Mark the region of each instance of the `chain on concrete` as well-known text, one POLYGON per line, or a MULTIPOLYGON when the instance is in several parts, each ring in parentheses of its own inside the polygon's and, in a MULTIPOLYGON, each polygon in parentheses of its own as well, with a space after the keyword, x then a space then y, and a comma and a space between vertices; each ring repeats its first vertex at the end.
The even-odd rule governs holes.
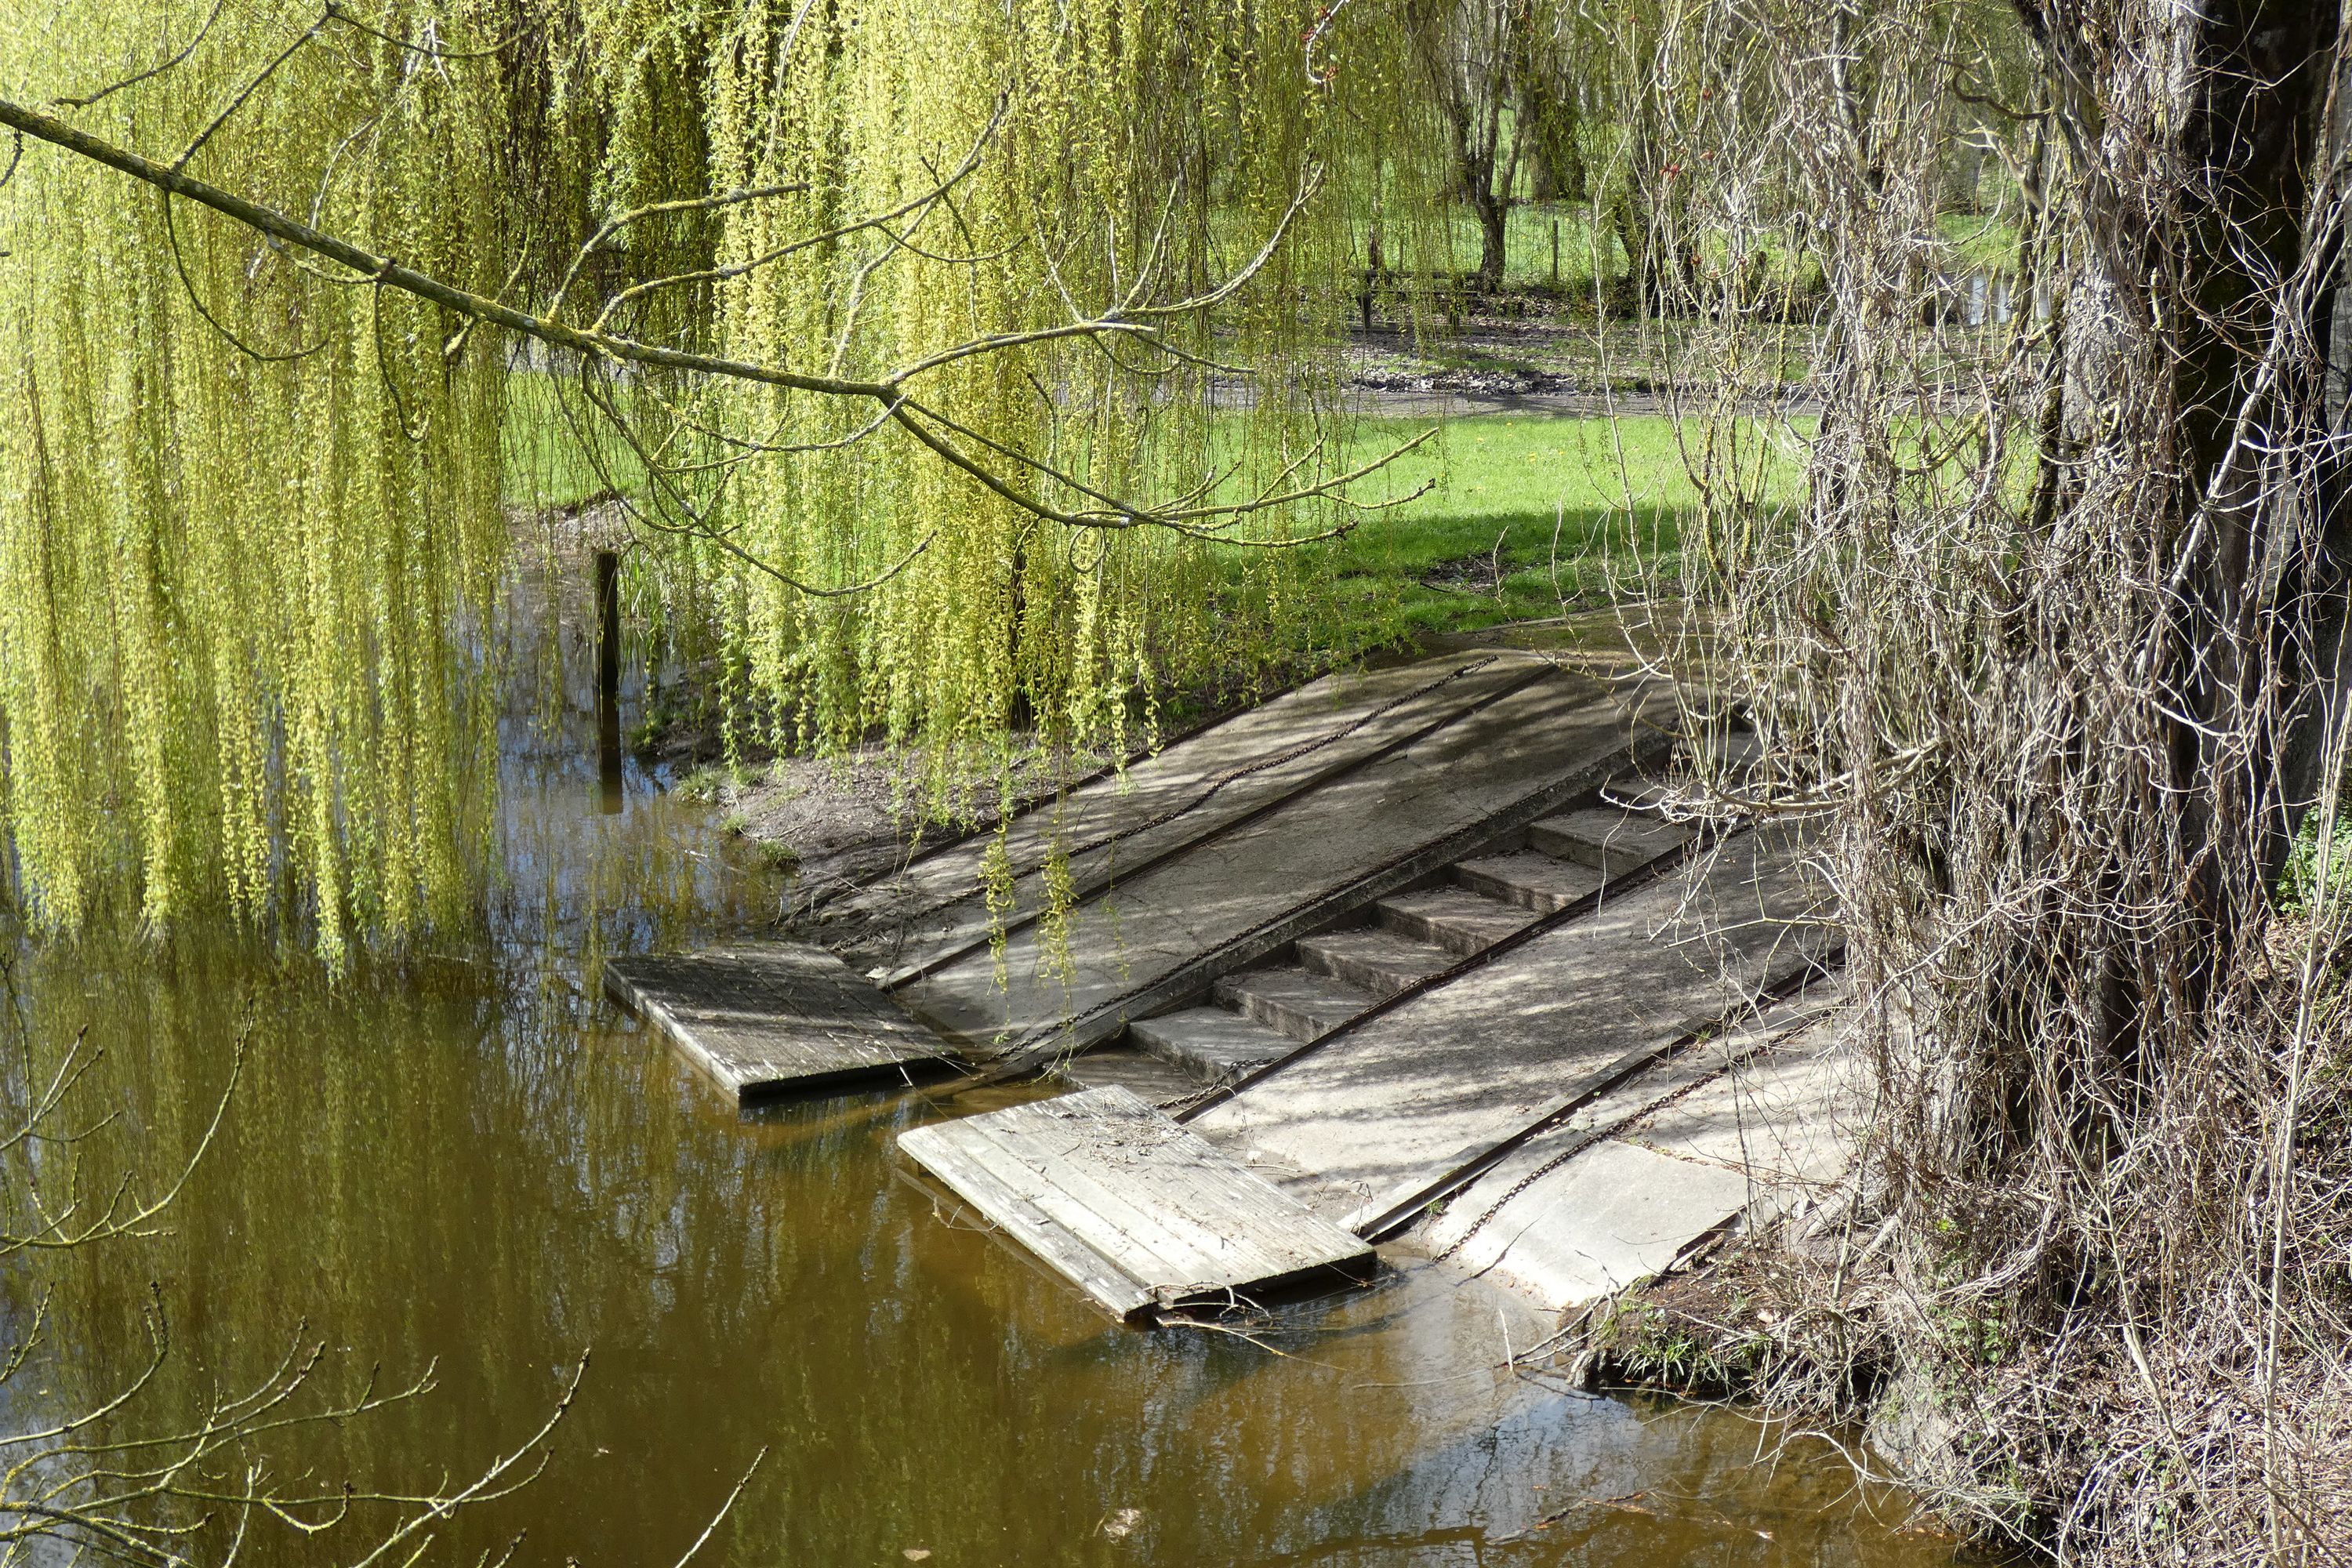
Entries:
POLYGON ((1496 660, 1491 657, 1455 668, 1438 679, 1384 703, 1342 728, 1262 759, 1217 778, 1199 795, 1150 819, 1125 827, 1094 841, 1067 850, 1064 858, 1073 860, 1170 823, 1201 807, 1225 786, 1303 756, 1342 740, 1402 707, 1439 691, 1455 680, 1491 666, 1496 660))
POLYGON ((1608 1126, 1598 1129, 1521 1177, 1447 1247, 1434 1255, 1434 1261, 1449 1259, 1499 1215, 1500 1211, 1538 1181, 1601 1142, 1618 1136, 1683 1100, 1695 1090, 1774 1051, 1819 1020, 1811 1019, 1772 1036, 1756 1047, 1608 1126))

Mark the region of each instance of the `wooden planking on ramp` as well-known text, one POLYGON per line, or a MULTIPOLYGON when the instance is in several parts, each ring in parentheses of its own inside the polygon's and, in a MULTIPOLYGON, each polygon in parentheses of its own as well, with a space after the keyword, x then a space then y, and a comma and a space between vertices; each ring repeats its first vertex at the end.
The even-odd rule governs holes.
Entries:
POLYGON ((1818 985, 1596 1100, 1506 1154, 1454 1194, 1421 1236, 1423 1247, 1518 1289, 1553 1311, 1579 1308, 1660 1273, 1738 1217, 1769 1219, 1806 1209, 1844 1174, 1858 1145, 1853 1113, 1866 1101, 1866 1073, 1843 980, 1818 985))
POLYGON ((1333 763, 1355 761, 1434 720, 1454 716, 1551 667, 1525 656, 1482 650, 1362 674, 1328 676, 1179 740, 1165 750, 1027 810, 997 833, 983 833, 935 849, 892 876, 827 901, 811 915, 809 928, 863 968, 897 969, 931 960, 1050 901, 1046 868, 1061 863, 1075 883, 1091 886, 1108 849, 1119 847, 1124 863, 1192 839, 1297 789, 1333 763), (990 905, 987 889, 1003 869, 1013 874, 1009 904, 990 905))
POLYGON ((964 846, 923 861, 895 886, 845 900, 809 931, 881 985, 877 991, 813 948, 768 943, 673 959, 624 959, 608 967, 607 989, 659 1025, 689 1056, 740 1096, 802 1085, 818 1087, 959 1052, 990 1063, 1085 1047, 1118 1033, 1129 1012, 1181 1000, 1290 940, 1600 784, 1647 742, 1637 720, 1647 689, 1616 694, 1528 655, 1490 652, 1432 660, 1302 691, 1215 727, 1006 829, 1016 876, 1008 906, 983 887, 986 849, 964 846), (1065 849, 1076 916, 1066 925, 1037 921, 1049 905, 1036 865, 1065 849))
POLYGON ((1311 1211, 1124 1088, 1115 1085, 916 1129, 900 1135, 898 1145, 912 1160, 1116 1316, 1134 1321, 1181 1305, 1234 1303, 1317 1274, 1366 1272, 1375 1256, 1369 1244, 1311 1211))
POLYGON ((1073 799, 1069 812, 1024 823, 1032 837, 1050 831, 1059 852, 998 889, 984 868, 967 879, 965 896, 910 922, 891 942, 896 955, 877 978, 894 990, 980 949, 991 948, 1049 913, 1059 896, 1084 901, 1167 860, 1198 851, 1247 822, 1454 727, 1521 688, 1566 679, 1546 662, 1520 656, 1490 655, 1466 663, 1440 659, 1383 675, 1412 675, 1417 684, 1339 726, 1297 725, 1303 732, 1290 738, 1253 726, 1261 745, 1255 754, 1209 777, 1201 777, 1200 741, 1171 749, 1166 773, 1192 778, 1192 787, 1178 795, 1174 778, 1154 777, 1153 787, 1120 800, 1073 799), (1093 830, 1078 831, 1078 805, 1092 806, 1093 830))
POLYGON ((1187 1120, 1194 1131, 1252 1163, 1307 1173, 1287 1190, 1339 1224, 1379 1237, 1416 1215, 1466 1165, 1753 1006, 1830 962, 1840 939, 1809 865, 1814 846, 1806 827, 1777 824, 1733 834, 1680 874, 1631 889, 1486 965, 1297 1052, 1187 1120))
POLYGON ((924 959, 893 992, 910 1013, 983 1059, 1092 1047, 1138 1017, 1207 991, 1217 978, 1469 852, 1484 842, 1594 791, 1659 740, 1636 727, 1628 698, 1571 677, 1549 675, 1516 685, 1492 701, 1202 836, 1084 900, 1066 926, 1029 923, 1009 931, 1000 949, 963 930, 954 933, 940 968, 924 959))
MULTIPOLYGON (((902 1135, 901 1146, 1038 1256, 1122 1316, 1146 1315, 1173 1280, 1181 1300, 1244 1294, 1302 1273, 1301 1258, 1365 1259, 1371 1240, 1387 1236, 1542 1131, 1646 1079, 1662 1099, 1690 1047, 1829 962, 1836 942, 1805 865, 1811 840, 1802 827, 1739 831, 1686 875, 1633 887, 1493 962, 1295 1053, 1184 1124, 1152 1110, 1125 1089, 1112 1087, 902 1135), (1099 1135, 1066 1108, 1088 1102, 1118 1106, 1125 1135, 1099 1135), (1204 1171, 1253 1194, 1245 1214, 1205 1187, 1204 1171), (1222 1262, 1204 1291, 1192 1283, 1222 1262)), ((1673 1152, 1651 1156, 1642 1179, 1657 1191, 1618 1194, 1594 1222, 1607 1231, 1635 1212, 1654 1232, 1702 1231, 1721 1222, 1720 1190, 1748 1179, 1727 1158, 1706 1169, 1701 1183, 1660 1184, 1656 1171, 1685 1174, 1673 1152)))
POLYGON ((815 1088, 893 1072, 950 1056, 944 1042, 912 1020, 887 995, 824 949, 792 942, 738 943, 678 956, 643 956, 608 961, 604 971, 605 989, 618 1003, 657 1026, 695 1065, 741 1099, 786 1089, 815 1088))

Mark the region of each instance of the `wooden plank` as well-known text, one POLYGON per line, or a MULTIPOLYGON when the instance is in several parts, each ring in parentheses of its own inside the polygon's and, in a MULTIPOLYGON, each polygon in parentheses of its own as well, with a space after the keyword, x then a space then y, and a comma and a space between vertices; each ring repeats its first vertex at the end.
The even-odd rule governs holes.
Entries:
POLYGON ((1056 1160, 1052 1152, 1024 1148, 1016 1141, 1011 1144, 984 1124, 965 1129, 965 1153, 1053 1220, 1090 1245, 1139 1281, 1154 1279, 1205 1282, 1218 1272, 1209 1246, 1197 1237, 1182 1235, 1086 1174, 1070 1162, 1056 1160), (1052 1165, 1051 1176, 1040 1166, 1052 1165))
POLYGON ((1150 1309, 1243 1298, 1323 1270, 1362 1270, 1373 1259, 1370 1246, 1315 1214, 1124 1088, 1112 1086, 912 1130, 898 1140, 902 1151, 1116 1315, 1132 1320, 1150 1309))
MULTIPOLYGON (((916 984, 902 997, 942 1028, 967 1040, 990 1067, 950 1094, 1025 1075, 1113 1039, 1136 1017, 1149 1017, 1203 998, 1222 975, 1249 967, 1306 935, 1411 885, 1621 775, 1629 760, 1643 764, 1664 755, 1670 741, 1655 724, 1627 727, 1612 703, 1592 703, 1570 715, 1608 732, 1582 755, 1521 795, 1483 806, 1474 816, 1384 861, 1352 867, 1331 887, 1301 868, 1269 902, 1259 889, 1236 901, 1223 874, 1203 875, 1201 887, 1174 889, 1139 903, 1137 883, 1084 913, 1114 934, 1106 954, 1077 953, 1084 988, 1054 987, 1049 994, 1024 974, 1036 964, 1023 937, 1013 943, 1013 994, 976 964, 957 989, 971 994, 972 1018, 941 1019, 931 1005, 960 969, 916 984), (1210 926, 1235 909, 1274 910, 1232 935, 1210 926), (1156 944, 1150 935, 1168 910, 1184 912, 1181 937, 1156 944), (1193 951, 1150 976, 1164 953, 1187 944, 1193 951), (1000 1026, 1010 1024, 1020 1032, 1000 1045, 1000 1026), (1125 918, 1107 921, 1107 903, 1125 918), (1097 1001, 1082 992, 1108 992, 1097 1001), (1108 973, 1117 983, 1092 984, 1108 973)), ((1319 821, 1307 815, 1290 841, 1362 839, 1362 821, 1319 821)), ((1278 837, 1252 852, 1265 864, 1287 873, 1298 857, 1278 837)), ((1423 828, 1443 810, 1423 802, 1412 815, 1423 828)), ((1443 779, 1456 758, 1418 770, 1424 777, 1443 779)), ((1097 942, 1080 928, 1079 943, 1097 942)))
POLYGON ((1206 1082, 1181 1066, 1133 1047, 1116 1047, 1073 1058, 1058 1066, 1055 1076, 1073 1089, 1118 1085, 1165 1109, 1181 1106, 1199 1098, 1209 1088, 1206 1082))
POLYGON ((642 956, 607 962, 604 986, 618 1003, 657 1026, 690 1061, 740 1098, 786 1089, 810 1089, 899 1070, 950 1056, 945 1043, 910 1019, 886 995, 823 948, 791 942, 760 942, 716 948, 679 956, 642 956))
POLYGON ((942 1135, 954 1126, 950 1124, 912 1130, 899 1137, 900 1149, 992 1224, 1121 1320, 1147 1315, 1154 1303, 1149 1290, 1045 1215, 1017 1191, 1000 1182, 985 1163, 971 1157, 969 1140, 942 1135))
MULTIPOLYGON (((1357 732, 1317 739, 1293 755, 1278 752, 1208 785, 1200 800, 1170 814, 1167 821, 1095 846, 1073 847, 1063 868, 1067 898, 1085 900, 1123 880, 1130 881, 1161 863, 1242 828, 1339 777, 1377 763, 1538 682, 1559 679, 1552 666, 1533 662, 1506 664, 1502 675, 1469 681, 1442 703, 1423 692, 1397 710, 1412 721, 1386 713, 1357 732), (1207 797, 1229 783, 1259 786, 1234 790, 1212 806, 1207 797)), ((1039 921, 1054 905, 1048 881, 1042 870, 1016 882, 1007 907, 984 889, 960 901, 961 919, 924 938, 921 955, 893 969, 879 983, 896 991, 1039 921)), ((1503 661, 1492 656, 1433 682, 1488 676, 1487 667, 1503 661)))
POLYGON ((1837 939, 1805 867, 1811 847, 1805 830, 1775 824, 1768 832, 1738 834, 1684 877, 1654 880, 1606 900, 1593 911, 1533 937, 1262 1072, 1186 1123, 1236 1156, 1276 1159, 1309 1175, 1289 1189, 1318 1212, 1374 1241, 1526 1136, 1641 1071, 1698 1032, 1833 960, 1837 939))
POLYGON ((1085 846, 1169 816, 1187 816, 1204 803, 1261 798, 1266 790, 1286 793, 1299 763, 1310 765, 1325 746, 1344 743, 1360 729, 1378 727, 1385 709, 1423 706, 1433 694, 1452 702, 1473 699, 1485 685, 1475 678, 1454 691, 1448 679, 1487 668, 1527 665, 1526 657, 1486 649, 1367 674, 1327 677, 1171 742, 1164 750, 1024 813, 1003 834, 983 833, 918 858, 891 878, 834 900, 818 917, 828 929, 857 947, 857 934, 877 924, 889 932, 876 949, 855 953, 860 966, 904 963, 905 950, 895 933, 932 923, 926 917, 982 899, 990 859, 1000 856, 1015 876, 1014 910, 1034 908, 1041 895, 1036 873, 1052 859, 1069 855, 1074 873, 1084 869, 1085 846), (1266 771, 1258 764, 1302 748, 1306 755, 1266 771))
POLYGON ((1302 1248, 1286 1233, 1295 1206, 1276 1190, 1195 1138, 1167 1139, 1156 1120, 1129 1125, 1106 1121, 1097 1108, 1049 1102, 1054 1108, 1014 1127, 977 1118, 972 1132, 988 1138, 1010 1158, 1045 1162, 1056 1185, 1084 1210, 1076 1224, 1107 1223, 1168 1263, 1159 1276, 1163 1292, 1181 1287, 1221 1292, 1233 1278, 1276 1279, 1315 1265, 1318 1255, 1310 1247, 1302 1248), (1106 1136, 1126 1145, 1148 1144, 1150 1158, 1118 1161, 1119 1181, 1105 1182, 1088 1156, 1106 1136), (1225 1216, 1223 1224, 1197 1212, 1204 1206, 1225 1216), (1245 1179, 1241 1184, 1229 1180, 1235 1172, 1245 1179))

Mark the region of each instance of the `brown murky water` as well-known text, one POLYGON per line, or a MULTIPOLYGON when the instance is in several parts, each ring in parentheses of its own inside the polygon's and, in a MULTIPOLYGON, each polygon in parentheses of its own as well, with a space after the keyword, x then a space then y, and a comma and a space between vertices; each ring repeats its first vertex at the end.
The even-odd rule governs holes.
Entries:
MULTIPOLYGON (((1336 1300, 1297 1306, 1255 1339, 1185 1329, 1144 1334, 1114 1326, 992 1237, 950 1225, 890 1157, 891 1134, 932 1111, 918 1095, 842 1097, 740 1117, 667 1051, 598 1001, 583 982, 599 951, 685 942, 752 920, 777 894, 763 874, 730 865, 708 818, 632 774, 621 814, 600 813, 584 650, 572 645, 563 687, 516 700, 508 740, 505 875, 488 930, 337 983, 238 941, 24 949, 9 983, 38 1056, 84 1027, 110 1051, 85 1100, 130 1113, 89 1148, 94 1173, 131 1157, 164 1168, 198 1138, 242 1037, 248 1053, 224 1131, 161 1234, 52 1261, 8 1263, 0 1304, 21 1331, 43 1279, 55 1286, 50 1346, 2 1392, 10 1426, 70 1408, 136 1373, 151 1300, 169 1310, 174 1352, 119 1429, 149 1428, 264 1375, 304 1332, 328 1345, 320 1386, 348 1391, 380 1364, 388 1382, 437 1367, 431 1394, 333 1430, 306 1429, 274 1449, 278 1471, 406 1491, 483 1465, 546 1418, 583 1349, 593 1360, 541 1477, 446 1527, 434 1560, 463 1563, 527 1531, 519 1563, 673 1563, 762 1449, 767 1456, 697 1563, 755 1564, 961 1563, 1941 1564, 1949 1545, 1904 1530, 1900 1499, 1863 1493, 1825 1444, 1787 1445, 1735 1413, 1580 1395, 1496 1368, 1545 1327, 1498 1292, 1435 1269, 1404 1269, 1336 1300)), ((358 1542, 261 1531, 247 1550, 263 1565, 350 1559, 358 1542)))

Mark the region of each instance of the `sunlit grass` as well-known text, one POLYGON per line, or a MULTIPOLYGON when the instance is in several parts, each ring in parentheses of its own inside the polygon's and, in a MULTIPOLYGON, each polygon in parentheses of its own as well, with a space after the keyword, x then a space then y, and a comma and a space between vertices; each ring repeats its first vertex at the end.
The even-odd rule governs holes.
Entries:
MULTIPOLYGON (((622 440, 604 430, 593 413, 583 416, 578 427, 567 417, 554 377, 529 371, 509 376, 504 429, 504 491, 509 505, 570 508, 615 489, 632 492, 644 483, 643 466, 622 440), (582 431, 593 432, 598 456, 593 460, 583 447, 582 431)), ((578 398, 571 399, 576 414, 578 398)))
MULTIPOLYGON (((1362 500, 1407 495, 1427 484, 1429 492, 1391 511, 1371 513, 1344 539, 1324 546, 1337 619, 1351 639, 1408 635, 1416 630, 1461 630, 1556 614, 1604 600, 1615 584, 1671 582, 1678 570, 1681 537, 1702 500, 1691 470, 1699 455, 1686 451, 1675 422, 1664 416, 1598 417, 1499 415, 1456 419, 1443 426, 1436 440, 1400 459, 1358 492, 1362 500)), ((1800 479, 1801 456, 1772 444, 1760 426, 1743 433, 1758 455, 1748 482, 1782 495, 1800 479)), ((1358 439, 1368 454, 1424 427, 1400 420, 1368 420, 1358 439)))
MULTIPOLYGON (((1633 579, 1671 583, 1678 568, 1681 537, 1701 500, 1682 437, 1668 417, 1488 415, 1446 420, 1433 439, 1356 488, 1359 500, 1379 500, 1427 492, 1391 510, 1369 512, 1344 538, 1307 547, 1318 602, 1297 605, 1308 641, 1349 651, 1430 631, 1466 630, 1594 605, 1633 579)), ((572 506, 606 490, 608 476, 625 490, 641 484, 641 471, 626 449, 610 452, 602 468, 585 459, 545 377, 519 376, 509 403, 508 491, 517 505, 572 506)), ((1760 426, 1745 432, 1752 457, 1748 482, 1782 493, 1801 473, 1799 455, 1775 447, 1760 426)), ((1380 417, 1359 425, 1353 462, 1362 462, 1430 427, 1428 422, 1380 417)))

